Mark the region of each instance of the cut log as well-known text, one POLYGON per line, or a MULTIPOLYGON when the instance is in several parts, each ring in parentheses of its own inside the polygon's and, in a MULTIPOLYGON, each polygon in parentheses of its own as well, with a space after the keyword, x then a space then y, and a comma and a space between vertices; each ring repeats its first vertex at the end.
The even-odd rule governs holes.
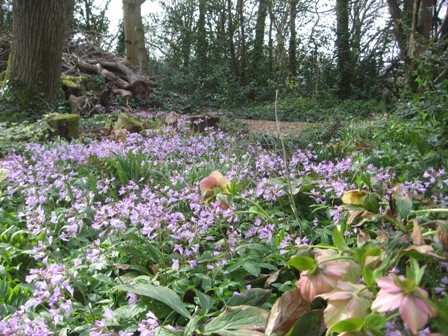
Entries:
POLYGON ((107 68, 111 68, 117 70, 121 72, 125 75, 130 86, 133 87, 138 85, 142 83, 149 85, 149 78, 145 76, 139 74, 135 72, 125 65, 118 62, 99 61, 100 65, 107 68))
POLYGON ((198 115, 194 115, 190 116, 190 129, 192 132, 196 132, 203 133, 205 130, 205 128, 216 128, 219 122, 220 118, 218 115, 206 112, 206 113, 198 115))
POLYGON ((132 97, 132 92, 131 92, 127 90, 115 88, 112 88, 112 93, 120 95, 127 103, 132 97))
POLYGON ((70 95, 68 99, 71 109, 72 114, 83 115, 87 114, 89 109, 90 109, 90 102, 88 98, 89 97, 83 96, 77 97, 73 95, 70 95))
POLYGON ((99 64, 96 65, 88 63, 83 60, 79 58, 78 57, 77 65, 80 70, 87 73, 91 73, 100 75, 102 70, 103 70, 99 64))

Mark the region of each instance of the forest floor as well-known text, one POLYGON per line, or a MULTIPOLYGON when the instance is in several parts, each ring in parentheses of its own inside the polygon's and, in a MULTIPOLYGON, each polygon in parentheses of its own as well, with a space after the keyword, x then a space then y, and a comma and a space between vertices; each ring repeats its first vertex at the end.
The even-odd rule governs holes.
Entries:
MULTIPOLYGON (((261 120, 241 119, 237 119, 245 125, 245 130, 251 132, 265 134, 277 135, 278 134, 276 122, 274 121, 261 120)), ((290 135, 298 136, 304 129, 313 125, 312 123, 298 122, 279 122, 280 130, 281 134, 285 136, 290 135)))

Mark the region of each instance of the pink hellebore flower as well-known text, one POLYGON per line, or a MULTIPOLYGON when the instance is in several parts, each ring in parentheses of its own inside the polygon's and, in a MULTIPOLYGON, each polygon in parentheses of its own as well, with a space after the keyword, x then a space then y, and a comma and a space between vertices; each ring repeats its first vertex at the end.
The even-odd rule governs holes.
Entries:
MULTIPOLYGON (((222 192, 227 192, 230 185, 229 179, 217 171, 213 171, 209 176, 200 181, 200 185, 201 199, 206 202, 209 202, 214 195, 214 190, 217 189, 222 192)), ((229 207, 229 203, 218 200, 220 209, 227 210, 229 207)))
MULTIPOLYGON (((389 275, 375 280, 381 289, 372 305, 371 309, 380 312, 385 312, 394 310, 398 308, 401 316, 403 320, 410 329, 413 334, 417 334, 418 330, 424 326, 428 321, 430 316, 434 316, 436 314, 436 310, 425 301, 421 296, 428 297, 428 293, 424 290, 416 286, 410 291, 406 291, 397 285, 396 280, 393 275, 389 275)), ((404 276, 397 276, 402 281, 406 280, 404 276)))
POLYGON ((325 262, 324 261, 330 258, 338 256, 336 252, 332 250, 328 250, 314 249, 314 253, 316 253, 315 260, 320 263, 314 271, 305 271, 301 272, 300 278, 297 284, 301 291, 302 297, 311 303, 317 295, 330 292, 336 287, 337 283, 347 272, 350 266, 348 262, 336 260, 325 262))
POLYGON ((365 314, 371 303, 371 299, 373 298, 373 294, 369 291, 365 285, 355 284, 339 280, 337 283, 336 288, 331 292, 319 295, 322 299, 328 300, 327 307, 324 312, 324 317, 326 326, 329 327, 339 321, 357 317, 363 319, 365 314))

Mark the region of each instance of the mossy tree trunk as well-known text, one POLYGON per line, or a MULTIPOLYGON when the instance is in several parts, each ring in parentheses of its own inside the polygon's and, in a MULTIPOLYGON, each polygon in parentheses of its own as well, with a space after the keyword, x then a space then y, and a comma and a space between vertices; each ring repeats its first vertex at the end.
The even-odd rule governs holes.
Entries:
POLYGON ((339 77, 339 87, 338 94, 341 99, 346 99, 350 96, 351 88, 351 56, 350 43, 349 20, 349 0, 337 0, 336 3, 337 27, 337 33, 336 31, 337 38, 336 43, 339 77))
POLYGON ((64 30, 64 24, 66 17, 66 0, 41 0, 37 1, 21 0, 15 0, 13 12, 13 35, 10 59, 8 63, 7 79, 12 80, 35 94, 43 94, 47 101, 53 103, 57 100, 60 84, 60 79, 64 30))

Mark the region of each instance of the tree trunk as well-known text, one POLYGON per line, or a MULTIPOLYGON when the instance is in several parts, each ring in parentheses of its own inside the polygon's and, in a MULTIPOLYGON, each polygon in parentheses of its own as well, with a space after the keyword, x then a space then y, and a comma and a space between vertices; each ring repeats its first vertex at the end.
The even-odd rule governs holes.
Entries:
POLYGON ((433 26, 432 9, 434 2, 433 0, 404 0, 403 10, 400 9, 399 0, 387 0, 389 10, 394 26, 394 34, 400 49, 401 58, 405 61, 405 84, 410 88, 412 92, 416 92, 417 86, 414 73, 417 67, 416 59, 426 51, 429 44, 430 33, 433 26))
POLYGON ((126 57, 129 62, 136 66, 140 65, 139 64, 137 34, 135 29, 137 0, 123 0, 123 11, 124 27, 125 37, 126 57))
POLYGON ((206 0, 199 0, 199 16, 197 25, 198 33, 197 50, 196 50, 198 58, 202 65, 201 77, 205 77, 207 70, 207 45, 206 26, 205 28, 206 22, 206 0))
POLYGON ((71 38, 73 33, 74 10, 75 4, 75 0, 66 0, 65 22, 65 27, 64 32, 65 38, 71 38))
POLYGON ((240 31, 241 37, 240 35, 241 44, 240 48, 241 48, 240 52, 241 58, 240 73, 239 73, 241 85, 245 83, 246 71, 247 58, 246 45, 245 26, 244 11, 244 0, 238 0, 237 6, 238 8, 239 21, 240 27, 240 31))
POLYGON ((264 39, 265 31, 265 27, 267 12, 268 5, 267 0, 259 0, 259 5, 255 30, 254 52, 254 56, 252 61, 254 65, 254 71, 260 70, 258 67, 262 60, 263 54, 264 39))
POLYGON ((338 63, 338 69, 340 78, 338 95, 341 99, 345 99, 350 96, 351 78, 351 64, 349 36, 349 0, 337 0, 336 3, 337 25, 337 38, 336 43, 338 63))
POLYGON ((143 22, 141 14, 141 6, 146 0, 140 0, 136 7, 135 27, 136 31, 138 46, 138 50, 139 68, 141 73, 145 75, 149 73, 148 62, 149 57, 148 52, 146 46, 146 42, 144 34, 144 29, 143 22))
POLYGON ((296 44, 296 40, 297 36, 296 27, 297 8, 298 0, 291 0, 290 7, 290 30, 289 53, 289 71, 291 75, 296 75, 297 69, 297 65, 296 44))
POLYGON ((57 100, 59 90, 62 58, 62 53, 66 7, 66 0, 42 0, 38 1, 20 0, 16 0, 14 4, 13 36, 10 59, 8 65, 7 78, 16 81, 27 89, 37 94, 43 93, 46 100, 53 103, 57 100))
POLYGON ((405 84, 411 89, 412 93, 417 91, 418 86, 415 80, 416 78, 415 72, 418 66, 417 61, 418 57, 422 55, 426 50, 429 44, 432 25, 432 12, 433 0, 414 0, 414 4, 411 30, 409 36, 408 49, 407 56, 408 62, 405 73, 405 84))
POLYGON ((233 23, 232 6, 232 0, 227 0, 227 4, 228 26, 228 33, 229 45, 231 61, 231 66, 232 74, 234 81, 236 81, 238 77, 238 67, 235 50, 234 38, 234 34, 235 28, 233 23))

